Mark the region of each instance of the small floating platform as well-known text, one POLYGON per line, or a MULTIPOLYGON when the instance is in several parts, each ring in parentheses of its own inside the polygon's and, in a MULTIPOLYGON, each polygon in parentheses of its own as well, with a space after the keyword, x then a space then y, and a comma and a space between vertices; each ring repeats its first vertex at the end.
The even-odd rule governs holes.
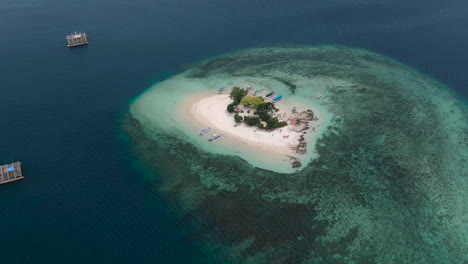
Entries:
POLYGON ((14 162, 14 163, 3 165, 0 166, 0 184, 3 184, 23 179, 25 178, 22 176, 21 167, 21 162, 14 162))
POLYGON ((75 32, 74 33, 66 36, 67 43, 68 41, 67 47, 72 47, 77 46, 84 45, 88 44, 87 35, 86 33, 78 32, 80 33, 75 32))

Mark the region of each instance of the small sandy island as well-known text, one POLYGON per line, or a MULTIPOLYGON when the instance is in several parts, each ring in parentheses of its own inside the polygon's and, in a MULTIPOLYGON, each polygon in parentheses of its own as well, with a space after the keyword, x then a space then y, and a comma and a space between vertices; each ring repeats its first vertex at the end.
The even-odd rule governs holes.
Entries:
MULTIPOLYGON (((227 112, 227 106, 234 102, 228 94, 231 88, 218 94, 214 92, 195 92, 181 100, 178 107, 177 119, 190 127, 193 133, 200 139, 207 142, 209 137, 215 134, 223 134, 220 138, 208 144, 217 145, 231 149, 238 154, 244 154, 254 165, 268 169, 273 167, 282 172, 291 172, 302 166, 302 163, 313 155, 313 151, 309 153, 309 148, 313 150, 318 133, 318 129, 322 123, 319 111, 306 104, 288 98, 274 103, 274 107, 278 110, 272 112, 272 117, 283 123, 284 127, 269 129, 268 126, 261 128, 257 126, 250 126, 242 122, 236 123, 233 116, 237 114, 242 117, 252 116, 255 111, 251 106, 236 105, 235 113, 227 112), (209 132, 202 136, 198 134, 203 128, 210 128, 209 132)), ((256 96, 262 98, 265 103, 270 102, 278 95, 265 98, 269 91, 265 91, 256 96)), ((254 89, 249 92, 247 96, 253 96, 254 89)))
POLYGON ((234 77, 227 75, 215 75, 201 79, 187 78, 184 74, 162 82, 139 97, 131 107, 132 116, 139 120, 148 136, 152 137, 154 132, 168 133, 186 141, 207 152, 224 155, 236 155, 255 167, 281 173, 293 173, 301 169, 319 155, 315 151, 316 141, 323 133, 330 122, 332 115, 320 104, 325 100, 321 97, 320 88, 328 81, 302 82, 301 86, 312 87, 300 93, 292 94, 288 86, 281 82, 273 79, 252 77, 234 77), (207 140, 215 134, 223 134, 214 141, 207 140), (210 128, 208 132, 200 136, 200 131, 206 128, 210 128), (233 91, 237 96, 232 96, 233 91), (238 91, 242 91, 240 97, 238 91))

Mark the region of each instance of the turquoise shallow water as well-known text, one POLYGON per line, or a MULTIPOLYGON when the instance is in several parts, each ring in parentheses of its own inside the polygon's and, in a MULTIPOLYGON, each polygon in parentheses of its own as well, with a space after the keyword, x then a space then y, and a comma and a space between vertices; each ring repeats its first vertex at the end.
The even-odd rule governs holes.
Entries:
MULTIPOLYGON (((149 104, 141 105, 137 99, 130 115, 124 122, 124 128, 146 166, 156 171, 168 171, 161 179, 160 191, 178 203, 188 217, 200 226, 200 242, 209 243, 203 248, 216 256, 215 262, 252 263, 270 263, 280 259, 280 263, 461 263, 467 259, 468 227, 464 222, 468 215, 465 206, 467 201, 468 147, 468 109, 466 103, 441 84, 398 62, 368 51, 336 46, 314 47, 276 47, 246 50, 216 58, 199 64, 183 75, 187 78, 172 86, 185 85, 225 73, 225 77, 248 78, 263 77, 287 83, 290 89, 289 95, 298 95, 314 104, 319 104, 333 116, 324 136, 318 139, 316 149, 319 157, 294 174, 282 174, 253 167, 246 161, 234 156, 211 154, 200 149, 181 134, 168 132, 166 122, 159 123, 149 122, 141 116, 154 108, 149 104), (318 102, 314 97, 318 90, 326 96, 318 102)), ((172 98, 163 99, 165 85, 161 83, 153 87, 149 95, 142 95, 143 101, 155 96, 163 101, 172 98)))
MULTIPOLYGON (((443 1, 328 1, 324 2, 296 1, 237 1, 223 2, 206 0, 186 1, 111 1, 5 0, 0 5, 0 32, 4 39, 0 44, 0 118, 0 162, 22 160, 26 181, 0 186, 0 236, 3 243, 0 252, 1 263, 203 263, 217 255, 217 260, 255 255, 255 249, 241 255, 248 246, 265 247, 272 241, 304 241, 288 255, 278 258, 278 263, 304 258, 302 253, 315 243, 304 239, 310 235, 320 236, 319 230, 326 229, 328 220, 320 221, 306 233, 301 227, 320 216, 299 204, 285 208, 275 203, 265 204, 247 184, 238 189, 253 196, 237 196, 230 193, 220 193, 217 200, 209 200, 191 215, 182 213, 198 204, 180 203, 180 192, 185 203, 206 190, 180 187, 175 193, 163 192, 169 178, 176 184, 179 177, 166 177, 185 172, 164 155, 157 160, 157 174, 144 167, 129 138, 123 135, 122 123, 133 99, 155 83, 186 68, 185 64, 247 48, 283 44, 340 44, 374 51, 399 60, 441 82, 461 97, 468 97, 466 68, 468 39, 464 31, 468 20, 466 2, 459 0, 443 1), (66 49, 64 35, 75 30, 88 32, 90 41, 89 47, 66 49), (240 243, 246 235, 272 229, 289 220, 288 229, 274 228, 279 232, 265 232, 257 240, 240 243), (240 221, 231 220, 230 214, 220 215, 219 211, 242 208, 240 221), (239 241, 237 249, 220 247, 230 241, 239 241), (224 222, 227 229, 218 229, 224 222), (216 231, 222 236, 210 236, 216 231)), ((421 249, 417 254, 442 262, 458 257, 458 236, 447 238, 447 232, 414 235, 410 230, 444 229, 434 225, 433 216, 455 211, 465 201, 461 198, 418 195, 412 200, 407 191, 425 193, 429 190, 402 177, 401 187, 390 193, 384 193, 376 198, 392 196, 393 205, 386 207, 393 217, 381 210, 374 231, 393 222, 408 227, 392 239, 413 249, 411 241, 448 245, 434 251, 421 249), (395 210, 396 205, 420 208, 412 212, 395 210), (407 233, 407 239, 401 239, 403 233, 407 233), (420 222, 411 220, 428 218, 420 222), (445 206, 433 207, 434 203, 445 206)), ((370 182, 366 188, 344 177, 321 176, 311 182, 286 181, 290 184, 309 186, 321 181, 326 188, 307 190, 303 193, 332 193, 341 187, 344 196, 356 195, 364 206, 378 186, 372 189, 374 178, 359 178, 370 182)), ((319 242, 335 246, 318 247, 319 256, 339 258, 331 253, 346 247, 331 240, 348 231, 335 226, 334 235, 319 242)), ((445 178, 437 179, 428 177, 424 182, 438 192, 455 184, 445 178)), ((319 207, 334 210, 347 199, 337 196, 319 207)), ((232 175, 229 169, 233 161, 212 160, 222 173, 232 175)), ((343 245, 349 245, 352 238, 365 235, 357 228, 341 240, 343 245)), ((255 172, 262 186, 274 189, 275 182, 255 172)), ((411 153, 406 161, 414 163, 421 153, 411 153)), ((251 171, 239 160, 238 167, 249 176, 251 171)), ((442 225, 453 225, 456 221, 441 217, 442 225)), ((432 158, 427 164, 448 162, 432 158)), ((431 133, 429 129, 405 137, 431 133)), ((380 200, 373 200, 373 208, 380 208, 380 200)), ((368 237, 379 238, 379 233, 367 233, 368 237)), ((371 156, 381 163, 387 157, 371 156)), ((380 117, 377 112, 369 119, 378 121, 380 117)), ((366 210, 355 210, 356 214, 365 215, 366 210)), ((411 104, 401 104, 408 112, 411 104)), ((265 256, 262 250, 258 263, 265 256)), ((342 160, 354 158, 345 155, 342 160)), ((355 130, 365 135, 366 131, 355 130)))
POLYGON ((130 111, 133 117, 137 119, 148 128, 155 127, 180 136, 206 151, 219 154, 236 155, 247 161, 253 166, 281 173, 292 173, 304 168, 299 164, 306 164, 318 155, 314 150, 316 140, 320 138, 332 119, 332 114, 322 107, 319 100, 313 97, 321 93, 326 93, 326 86, 347 84, 346 82, 329 78, 321 78, 307 79, 299 75, 289 76, 279 76, 263 75, 253 76, 233 75, 228 72, 219 71, 215 74, 201 78, 192 78, 199 72, 190 70, 158 83, 147 91, 132 104, 130 111), (271 132, 260 132, 254 128, 243 126, 233 129, 234 124, 233 117, 226 113, 226 107, 231 100, 227 92, 222 95, 217 94, 215 87, 232 87, 232 85, 262 87, 283 95, 285 99, 274 104, 278 109, 278 115, 291 114, 293 110, 299 113, 306 110, 311 112, 315 120, 309 121, 308 130, 300 133, 292 131, 290 126, 282 129, 285 134, 297 139, 302 136, 305 141, 310 147, 306 153, 298 154, 294 151, 289 150, 286 140, 281 138, 280 129, 271 132), (223 132, 222 139, 214 143, 208 141, 206 137, 200 137, 197 133, 200 127, 211 126, 211 133, 223 132), (307 96, 295 92, 305 90, 309 88, 307 96), (290 79, 294 79, 294 93, 291 89, 290 79), (299 163, 293 169, 292 158, 299 163), (204 107, 210 107, 210 110, 199 110, 204 107), (245 145, 245 139, 250 143, 245 145))

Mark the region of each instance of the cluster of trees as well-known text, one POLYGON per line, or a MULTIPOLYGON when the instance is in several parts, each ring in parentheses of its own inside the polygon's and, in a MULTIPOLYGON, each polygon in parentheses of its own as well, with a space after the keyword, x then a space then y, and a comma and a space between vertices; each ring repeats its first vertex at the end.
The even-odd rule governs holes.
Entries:
POLYGON ((259 105, 264 104, 265 104, 264 100, 260 97, 254 96, 247 96, 243 98, 242 99, 240 102, 241 105, 248 106, 250 105, 252 109, 256 109, 259 105))
POLYGON ((256 112, 255 110, 254 115, 258 116, 260 120, 266 122, 266 126, 263 125, 265 124, 259 123, 257 126, 262 129, 271 129, 280 128, 286 126, 287 126, 287 122, 282 121, 280 122, 277 117, 273 117, 274 113, 275 113, 279 111, 275 106, 273 103, 269 102, 268 103, 264 103, 260 104, 256 107, 256 112))
POLYGON ((276 117, 272 117, 278 110, 273 103, 269 102, 265 102, 261 97, 253 96, 247 96, 247 92, 246 90, 236 86, 232 90, 230 94, 230 98, 234 101, 227 106, 227 111, 231 113, 235 112, 235 108, 240 104, 246 106, 250 105, 251 109, 255 109, 254 115, 242 117, 237 113, 233 116, 236 123, 244 122, 247 126, 256 126, 261 129, 273 129, 283 127, 287 125, 287 122, 280 122, 276 117), (266 123, 266 127, 262 122, 262 121, 266 123))
POLYGON ((260 119, 259 117, 253 116, 245 116, 244 119, 244 123, 248 125, 249 126, 257 126, 259 125, 261 120, 260 119))
MULTIPOLYGON (((261 129, 271 129, 280 128, 286 126, 287 126, 287 122, 281 121, 281 122, 275 117, 276 118, 271 118, 266 121, 264 121, 260 118, 261 117, 256 116, 244 116, 243 121, 246 125, 251 126, 256 126, 261 129), (265 127, 264 123, 267 123, 265 127)), ((241 119, 238 123, 242 122, 242 120, 241 119)), ((241 115, 239 117, 242 119, 241 115)))
POLYGON ((246 96, 248 92, 244 89, 240 88, 242 87, 234 86, 230 93, 230 97, 233 101, 232 103, 227 106, 227 110, 230 114, 231 113, 235 112, 235 108, 240 104, 242 99, 246 96))
POLYGON ((267 121, 272 118, 272 116, 274 113, 278 111, 278 110, 273 103, 269 102, 267 103, 263 103, 257 106, 256 111, 253 113, 261 118, 261 120, 266 122, 267 121))
POLYGON ((281 121, 280 121, 276 118, 272 118, 267 121, 266 120, 267 126, 265 127, 263 127, 263 124, 259 124, 259 126, 257 127, 262 128, 271 129, 280 128, 286 126, 287 126, 287 122, 281 121))
POLYGON ((234 119, 236 123, 241 123, 243 121, 243 117, 241 116, 237 113, 234 115, 234 119))

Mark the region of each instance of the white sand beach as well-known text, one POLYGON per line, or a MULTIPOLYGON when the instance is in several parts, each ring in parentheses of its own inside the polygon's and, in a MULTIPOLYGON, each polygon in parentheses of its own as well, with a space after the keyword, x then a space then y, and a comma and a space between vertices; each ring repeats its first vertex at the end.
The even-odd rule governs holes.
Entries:
MULTIPOLYGON (((218 154, 239 156, 255 167, 283 173, 292 173, 300 169, 318 155, 315 151, 316 140, 322 135, 330 121, 331 115, 318 104, 318 100, 309 95, 288 95, 288 88, 278 81, 267 79, 253 78, 247 79, 217 76, 200 81, 192 79, 188 80, 184 76, 167 80, 157 85, 158 89, 151 89, 145 92, 132 106, 131 111, 134 117, 140 121, 150 137, 152 129, 161 129, 168 133, 174 134, 192 143, 203 150, 218 154), (252 85, 256 87, 274 87, 274 91, 285 95, 282 101, 277 102, 275 106, 279 109, 280 121, 288 121, 288 126, 270 131, 248 126, 243 123, 236 126, 233 115, 227 112, 226 108, 231 101, 227 92, 218 95, 214 87, 225 87, 228 82, 227 91, 237 84, 241 87, 252 85), (298 128, 289 124, 293 108, 300 113, 311 109, 316 120, 306 122, 307 129, 300 132, 292 131, 298 128), (297 146, 299 137, 306 145, 306 153, 298 153, 290 146, 297 146), (208 136, 221 132, 223 136, 214 142, 208 141, 208 136), (210 132, 204 136, 198 136, 199 131, 210 126, 210 132), (292 169, 292 162, 298 161, 303 165, 292 169)), ((245 115, 250 108, 239 106, 245 112, 239 115, 245 115)), ((263 95, 272 90, 267 88, 263 95)))
MULTIPOLYGON (((226 111, 226 106, 232 102, 228 94, 214 95, 207 95, 197 95, 187 98, 184 103, 184 112, 193 118, 194 123, 197 123, 199 128, 207 127, 211 127, 213 131, 216 131, 233 140, 237 140, 240 143, 250 145, 268 152, 285 155, 292 155, 296 152, 289 148, 289 145, 297 145, 300 133, 291 130, 289 126, 281 129, 276 129, 273 131, 262 130, 255 127, 250 127, 242 123, 237 127, 233 117, 235 114, 231 114, 226 111)), ((284 113, 290 113, 285 106, 281 107, 278 102, 277 106, 280 110, 279 114, 284 113)), ((247 107, 240 107, 245 111, 250 109, 247 107)))
MULTIPOLYGON (((274 166, 284 168, 281 170, 291 170, 291 156, 303 160, 307 155, 302 154, 297 154, 295 148, 299 143, 300 135, 304 136, 305 142, 312 143, 319 133, 317 129, 322 123, 319 112, 315 109, 314 114, 318 120, 310 121, 307 130, 299 132, 293 130, 289 118, 294 107, 299 112, 305 111, 313 108, 308 105, 291 100, 276 102, 276 106, 279 110, 278 115, 282 117, 281 121, 288 121, 288 126, 270 131, 248 126, 243 123, 237 125, 233 118, 234 114, 227 113, 226 108, 232 101, 228 94, 215 94, 212 92, 198 92, 184 98, 178 105, 178 110, 177 119, 192 128, 194 134, 206 127, 210 127, 211 131, 207 136, 203 137, 197 136, 205 140, 210 135, 214 133, 222 133, 223 137, 218 141, 209 144, 220 144, 230 148, 235 148, 238 153, 248 153, 256 160, 274 166)), ((242 106, 240 107, 245 113, 251 108, 242 106)))

